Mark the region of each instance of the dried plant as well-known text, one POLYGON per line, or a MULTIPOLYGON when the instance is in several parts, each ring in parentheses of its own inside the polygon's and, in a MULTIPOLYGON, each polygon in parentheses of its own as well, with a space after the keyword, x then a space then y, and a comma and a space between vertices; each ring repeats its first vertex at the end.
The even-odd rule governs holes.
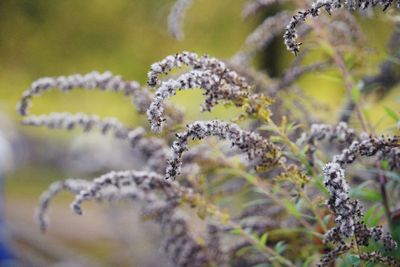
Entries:
MULTIPOLYGON (((46 216, 51 201, 62 190, 69 191, 75 198, 71 205, 73 212, 82 216, 84 202, 125 200, 142 207, 142 216, 160 225, 163 235, 162 247, 174 266, 333 266, 337 263, 341 266, 372 264, 379 266, 400 266, 395 226, 396 208, 395 204, 399 197, 400 139, 398 132, 399 117, 397 113, 387 108, 389 116, 396 118, 395 125, 383 135, 371 126, 363 112, 355 81, 376 81, 389 91, 398 83, 396 64, 385 61, 379 74, 370 79, 361 64, 350 67, 347 59, 355 50, 350 49, 356 41, 365 38, 353 15, 346 11, 330 18, 316 20, 309 24, 302 24, 307 18, 319 16, 320 12, 344 8, 353 11, 379 5, 385 10, 395 1, 361 1, 357 2, 319 1, 304 9, 304 3, 294 1, 293 5, 304 10, 290 18, 289 11, 282 11, 265 19, 247 39, 241 49, 228 61, 187 51, 168 56, 150 66, 147 88, 133 81, 127 81, 108 72, 38 79, 24 93, 17 108, 25 125, 71 131, 77 128, 87 132, 96 130, 126 142, 143 162, 139 170, 112 170, 92 180, 70 179, 53 183, 41 197, 36 219, 43 231, 48 227, 46 216), (95 115, 60 113, 27 116, 32 98, 52 88, 59 88, 63 93, 75 89, 96 89, 120 92, 131 98, 138 112, 146 113, 152 132, 145 127, 127 127, 114 118, 101 118, 95 115), (302 89, 299 78, 328 70, 338 70, 347 94, 346 118, 337 123, 323 123, 315 110, 318 105, 302 89), (200 89, 205 92, 201 111, 209 111, 217 105, 224 104, 239 108, 240 115, 231 121, 213 120, 192 122, 184 127, 182 111, 166 101, 180 90, 200 89), (271 77, 251 66, 250 60, 286 27, 284 41, 288 49, 298 55, 279 77, 271 77), (318 32, 322 53, 317 62, 310 62, 312 51, 320 49, 318 45, 301 51, 297 38, 300 30, 303 37, 312 38, 312 29, 318 32), (369 184, 377 197, 365 200, 358 195, 369 184), (378 217, 373 209, 377 204, 384 208, 386 216, 378 217), (352 121, 348 120, 353 110, 357 117, 352 121), (332 38, 326 31, 334 33, 337 38, 332 38), (170 127, 163 128, 166 121, 170 127), (384 73, 389 68, 390 76, 384 73)), ((182 26, 185 13, 193 1, 177 0, 168 19, 170 32, 178 39, 183 38, 182 26)), ((243 13, 247 16, 268 5, 290 1, 247 1, 243 13)), ((400 39, 394 34, 391 47, 396 47, 400 39)))
MULTIPOLYGON (((358 200, 350 200, 349 193, 349 186, 345 179, 345 172, 343 167, 347 164, 353 163, 357 157, 364 156, 371 157, 378 153, 381 158, 391 155, 390 151, 394 149, 398 149, 400 145, 399 138, 383 138, 369 137, 364 138, 360 141, 354 141, 348 149, 344 149, 341 154, 334 157, 333 161, 327 164, 324 168, 324 184, 329 191, 330 195, 327 205, 331 209, 335 216, 335 227, 327 232, 324 240, 342 246, 341 253, 345 253, 355 246, 368 246, 371 238, 377 241, 382 241, 384 248, 388 251, 396 249, 397 245, 389 233, 384 235, 380 227, 370 229, 364 224, 362 208, 358 200), (345 240, 354 237, 355 242, 351 241, 349 245, 345 240)), ((321 261, 321 266, 334 260, 337 251, 333 251, 326 255, 321 261)), ((380 261, 384 263, 393 262, 394 259, 387 257, 376 257, 374 261, 380 261)))
POLYGON ((300 51, 300 45, 302 44, 297 41, 298 34, 297 33, 297 28, 309 17, 319 17, 321 10, 324 10, 330 15, 333 10, 344 8, 353 11, 358 9, 362 10, 366 9, 370 7, 381 6, 384 11, 391 6, 395 2, 390 0, 370 1, 366 0, 354 1, 344 1, 336 0, 332 1, 320 0, 322 1, 317 0, 317 1, 313 3, 311 7, 304 10, 300 11, 294 16, 286 27, 286 30, 284 36, 284 41, 286 46, 288 50, 296 54, 300 51))
MULTIPOLYGON (((62 92, 68 92, 77 89, 92 90, 97 89, 102 91, 109 90, 115 92, 121 92, 125 95, 130 97, 138 112, 144 113, 148 108, 154 96, 151 93, 148 88, 141 87, 139 83, 135 81, 127 81, 118 75, 114 75, 108 71, 101 73, 94 71, 84 75, 76 74, 67 76, 51 77, 47 77, 41 78, 33 82, 29 88, 24 93, 17 107, 19 113, 23 116, 29 115, 29 109, 33 97, 38 96, 47 91, 53 88, 57 88, 62 92)), ((182 115, 181 111, 170 105, 167 109, 171 118, 178 123, 182 121, 182 115)))
POLYGON ((188 145, 189 138, 201 140, 209 136, 215 136, 223 140, 227 139, 231 141, 233 147, 237 147, 247 154, 249 160, 254 160, 259 161, 255 164, 261 167, 270 167, 276 165, 280 158, 278 148, 268 140, 253 132, 248 132, 241 129, 236 125, 216 120, 215 121, 203 122, 196 122, 187 126, 187 132, 176 134, 177 139, 172 146, 172 155, 168 162, 168 166, 166 172, 166 179, 172 178, 173 179, 181 173, 182 157, 183 152, 189 150, 188 145))
POLYGON ((152 65, 148 77, 148 84, 151 86, 159 86, 154 99, 147 112, 148 118, 152 126, 153 131, 159 132, 162 128, 164 108, 164 103, 165 99, 175 94, 177 90, 199 88, 204 89, 206 98, 202 107, 202 111, 208 111, 222 100, 228 100, 233 102, 237 105, 242 104, 243 100, 248 94, 249 87, 244 78, 240 76, 235 72, 226 67, 225 63, 215 58, 206 56, 199 57, 196 53, 183 52, 174 56, 168 56, 163 60, 152 65), (159 81, 159 75, 163 74, 167 74, 174 68, 183 66, 181 65, 185 65, 193 69, 193 70, 183 74, 177 78, 164 81, 159 81))

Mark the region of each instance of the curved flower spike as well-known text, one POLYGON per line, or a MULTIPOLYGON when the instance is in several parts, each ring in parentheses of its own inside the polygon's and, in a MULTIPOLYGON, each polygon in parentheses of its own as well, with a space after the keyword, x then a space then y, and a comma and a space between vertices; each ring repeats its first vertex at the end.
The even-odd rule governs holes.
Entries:
POLYGON ((166 179, 174 179, 181 173, 182 159, 183 153, 188 150, 188 142, 190 138, 200 140, 210 136, 215 136, 222 140, 230 140, 234 146, 245 152, 250 160, 255 160, 257 165, 261 167, 269 167, 277 164, 280 158, 279 149, 268 140, 256 133, 243 130, 236 124, 214 120, 212 121, 198 121, 187 126, 187 131, 182 133, 176 134, 177 139, 172 146, 172 155, 168 162, 166 173, 166 179))

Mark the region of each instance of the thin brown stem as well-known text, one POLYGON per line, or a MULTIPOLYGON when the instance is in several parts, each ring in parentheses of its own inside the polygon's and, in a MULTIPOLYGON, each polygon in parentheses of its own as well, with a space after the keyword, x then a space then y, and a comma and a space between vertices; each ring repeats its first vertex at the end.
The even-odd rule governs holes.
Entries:
POLYGON ((378 176, 380 188, 380 190, 382 198, 382 202, 385 212, 386 217, 390 226, 392 225, 391 216, 391 212, 390 210, 388 198, 386 190, 387 177, 384 174, 381 165, 379 161, 377 161, 376 160, 375 165, 378 170, 378 176))

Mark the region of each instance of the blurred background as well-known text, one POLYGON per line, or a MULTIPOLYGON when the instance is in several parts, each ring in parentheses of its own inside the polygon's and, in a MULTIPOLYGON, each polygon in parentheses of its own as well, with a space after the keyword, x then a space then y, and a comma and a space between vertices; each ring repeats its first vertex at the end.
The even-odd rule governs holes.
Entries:
MULTIPOLYGON (((168 0, 78 0, 60 1, 38 0, 0 0, 0 176, 1 180, 0 251, 0 266, 161 266, 163 255, 158 249, 159 229, 150 223, 142 222, 134 208, 127 209, 111 207, 107 205, 88 204, 87 211, 83 217, 74 216, 67 205, 72 197, 64 193, 52 204, 50 230, 43 235, 32 218, 38 198, 52 181, 70 177, 79 178, 91 178, 112 168, 119 169, 130 168, 129 150, 122 143, 102 139, 96 134, 82 135, 20 126, 15 107, 22 93, 35 79, 45 76, 55 76, 109 70, 126 78, 145 84, 149 66, 167 55, 186 50, 228 59, 240 48, 247 35, 261 22, 268 12, 263 12, 244 20, 241 16, 244 0, 208 0, 196 1, 187 14, 184 25, 185 39, 179 42, 170 37, 167 30, 167 18, 172 2, 168 0)), ((138 116, 128 99, 121 95, 104 92, 74 91, 65 95, 55 90, 35 99, 31 114, 39 114, 57 111, 96 113, 101 116, 114 116, 131 126, 148 124, 146 118, 138 116)), ((305 76, 300 82, 306 92, 331 108, 319 116, 333 120, 331 111, 343 104, 344 89, 341 83, 325 75, 305 76)), ((272 75, 278 75, 294 58, 285 49, 281 38, 277 38, 267 49, 256 58, 254 65, 272 75)), ((200 91, 178 93, 172 100, 187 110, 188 119, 233 118, 235 114, 219 107, 210 113, 200 113, 198 108, 202 98, 200 91)), ((363 25, 373 51, 369 60, 379 62, 385 55, 387 41, 391 32, 387 22, 365 19, 363 25), (383 31, 368 30, 378 24, 383 31)), ((384 105, 375 105, 367 101, 366 105, 372 121, 383 129, 388 118, 382 106, 397 107, 400 101, 397 88, 383 99, 384 105)))

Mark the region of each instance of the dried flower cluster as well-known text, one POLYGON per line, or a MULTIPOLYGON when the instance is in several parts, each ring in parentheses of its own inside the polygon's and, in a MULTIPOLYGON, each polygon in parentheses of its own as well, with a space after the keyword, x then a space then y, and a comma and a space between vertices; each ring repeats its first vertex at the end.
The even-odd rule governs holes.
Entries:
POLYGON ((262 167, 270 167, 276 165, 279 159, 279 149, 268 140, 257 134, 258 133, 243 131, 238 125, 214 120, 215 121, 196 122, 187 126, 187 131, 176 134, 177 139, 172 146, 172 155, 168 162, 168 166, 166 172, 166 178, 176 179, 174 178, 181 173, 182 157, 183 152, 188 151, 188 143, 189 139, 196 139, 200 140, 210 136, 214 136, 222 140, 230 140, 233 147, 238 147, 239 149, 247 154, 249 160, 255 160, 257 161, 256 165, 262 167))
MULTIPOLYGON (((141 87, 139 83, 135 81, 126 81, 119 75, 114 75, 108 71, 101 73, 94 71, 83 75, 79 74, 75 74, 67 76, 51 77, 47 77, 41 78, 33 82, 29 88, 24 93, 17 107, 19 113, 23 116, 29 115, 29 108, 31 105, 32 98, 35 96, 39 96, 43 93, 53 88, 57 88, 62 92, 68 92, 74 89, 79 89, 92 90, 97 89, 102 91, 109 90, 116 92, 121 92, 130 97, 138 112, 144 113, 148 108, 154 96, 149 90, 149 88, 141 87)), ((173 123, 179 123, 182 121, 183 115, 180 110, 171 105, 167 105, 168 116, 173 123)))
POLYGON ((300 51, 300 47, 301 43, 297 42, 298 35, 297 32, 297 28, 310 16, 315 17, 319 16, 322 9, 324 9, 329 15, 334 9, 346 8, 351 11, 359 9, 363 10, 371 7, 378 6, 382 6, 384 11, 390 6, 394 3, 394 1, 388 0, 373 1, 365 0, 354 1, 328 0, 318 0, 313 3, 311 7, 303 11, 299 11, 296 15, 294 15, 290 22, 286 27, 286 30, 284 36, 284 41, 286 46, 288 50, 296 54, 300 51))
POLYGON ((164 249, 170 257, 173 264, 177 266, 203 266, 212 261, 211 255, 207 254, 204 246, 196 241, 193 236, 190 229, 186 218, 177 212, 177 208, 182 197, 189 198, 193 197, 191 190, 184 188, 173 182, 167 181, 159 174, 148 172, 126 171, 121 171, 117 172, 110 172, 95 179, 91 182, 72 179, 54 183, 42 196, 37 215, 38 220, 43 230, 45 230, 47 225, 44 217, 50 201, 62 190, 68 190, 76 196, 74 202, 70 205, 75 213, 82 214, 82 202, 92 199, 109 201, 123 199, 132 200, 136 202, 143 203, 143 212, 144 216, 151 217, 162 226, 164 237, 163 245, 164 249))
MULTIPOLYGON (((368 246, 371 237, 376 241, 381 240, 386 250, 393 250, 397 248, 397 244, 388 233, 384 235, 381 228, 374 228, 370 229, 364 224, 363 217, 362 207, 359 201, 350 199, 349 192, 350 188, 345 178, 345 172, 344 167, 348 164, 353 163, 357 157, 365 156, 370 157, 379 154, 383 159, 389 155, 388 151, 396 149, 400 146, 399 138, 371 137, 366 137, 358 141, 354 141, 349 148, 343 150, 342 153, 334 157, 333 161, 326 165, 323 170, 325 179, 324 184, 329 191, 330 195, 327 205, 331 209, 335 216, 335 227, 327 232, 324 240, 340 245, 344 245, 349 238, 354 236, 358 246, 368 246)), ((337 252, 333 251, 321 260, 321 264, 330 259, 335 259, 331 256, 337 252)))
POLYGON ((81 113, 76 114, 62 113, 52 113, 48 115, 29 116, 22 121, 23 124, 38 127, 47 127, 51 129, 57 129, 72 130, 79 127, 80 128, 87 132, 91 131, 97 128, 103 135, 110 133, 117 139, 126 140, 131 147, 142 160, 147 163, 146 167, 153 171, 162 173, 165 169, 166 163, 169 153, 168 147, 163 139, 146 137, 146 133, 144 128, 140 127, 133 129, 128 128, 114 118, 101 119, 95 115, 89 115, 81 113))
POLYGON ((46 231, 48 224, 48 219, 46 215, 48 209, 52 200, 56 196, 62 191, 68 191, 76 195, 82 191, 90 186, 90 181, 77 179, 66 179, 66 180, 54 182, 54 183, 50 185, 47 191, 43 192, 40 198, 39 204, 36 213, 36 218, 40 228, 42 231, 46 231))
POLYGON ((31 87, 24 92, 18 107, 20 114, 24 116, 28 114, 28 109, 30 105, 31 97, 38 96, 44 92, 54 88, 59 88, 61 91, 66 92, 76 88, 91 90, 97 88, 101 90, 111 90, 117 92, 122 92, 127 95, 132 95, 141 89, 139 84, 136 82, 132 82, 124 81, 121 76, 114 76, 111 72, 107 71, 103 73, 94 71, 84 75, 76 74, 68 76, 62 76, 53 78, 49 77, 41 78, 32 83, 31 87))
POLYGON ((204 94, 206 98, 202 107, 202 111, 208 111, 222 100, 231 101, 237 104, 242 103, 243 99, 248 95, 249 87, 244 78, 240 76, 235 72, 226 67, 225 63, 215 58, 206 56, 199 57, 196 53, 183 52, 174 56, 169 56, 159 62, 153 64, 148 74, 148 84, 153 87, 158 86, 154 99, 147 112, 148 118, 152 126, 153 131, 159 132, 162 128, 162 125, 165 120, 163 116, 164 110, 164 103, 166 99, 176 94, 177 90, 200 88, 205 90, 204 94), (161 74, 167 74, 174 68, 180 67, 184 64, 193 70, 182 74, 176 78, 163 81, 158 80, 161 74))
MULTIPOLYGON (((23 94, 18 109, 25 125, 70 131, 78 128, 86 132, 95 130, 127 142, 142 164, 138 170, 110 171, 92 180, 70 179, 53 183, 42 195, 36 215, 40 227, 44 232, 48 225, 46 217, 51 200, 61 191, 68 191, 76 197, 70 206, 76 214, 83 214, 83 204, 88 201, 101 201, 130 200, 134 204, 140 204, 143 216, 159 224, 163 234, 162 246, 173 266, 183 267, 190 266, 278 266, 331 266, 337 259, 352 256, 365 263, 374 263, 400 267, 398 258, 393 251, 398 250, 395 238, 381 226, 367 224, 363 206, 359 200, 351 198, 351 184, 360 182, 345 174, 345 168, 362 157, 375 157, 375 164, 365 163, 363 169, 374 170, 364 179, 377 178, 388 225, 392 224, 391 206, 396 200, 389 202, 386 187, 389 174, 395 178, 400 167, 400 137, 392 133, 378 138, 367 130, 369 125, 363 125, 365 133, 359 134, 346 123, 328 124, 312 124, 315 120, 302 102, 307 98, 297 82, 302 75, 337 66, 341 72, 345 86, 352 90, 354 78, 339 50, 316 62, 306 64, 308 51, 303 51, 279 78, 269 76, 248 65, 251 58, 265 47, 285 26, 290 17, 286 10, 265 19, 247 39, 240 51, 226 63, 216 58, 189 52, 177 53, 151 65, 148 75, 148 88, 109 73, 92 72, 84 75, 77 74, 36 80, 23 94), (88 114, 53 113, 27 117, 32 99, 53 88, 66 92, 76 89, 96 89, 120 92, 131 98, 138 112, 147 115, 152 131, 146 131, 144 127, 127 127, 114 118, 103 118, 88 114), (179 90, 203 89, 205 98, 200 110, 209 111, 219 103, 230 103, 245 111, 237 119, 241 125, 222 120, 196 121, 182 127, 183 112, 166 101, 179 90), (202 140, 201 144, 190 147, 189 140, 202 140), (331 246, 328 254, 320 255, 327 245, 331 246), (203 141, 209 137, 215 137, 217 143, 203 141), (167 121, 170 126, 158 137, 167 121), (309 132, 300 130, 312 123, 309 132), (193 223, 194 212, 201 219, 193 223), (295 101, 284 96, 295 95, 295 101), (300 246, 305 249, 295 254, 300 246), (170 74, 177 69, 182 72, 170 74)), ((379 5, 386 9, 395 1, 359 1, 321 0, 292 17, 284 35, 286 47, 297 55, 299 51, 298 34, 309 34, 311 27, 302 23, 309 17, 317 17, 324 8, 329 14, 335 9, 345 8, 351 11, 379 5)), ((183 39, 182 23, 192 0, 177 0, 173 6, 168 20, 170 32, 178 39, 183 39)), ((347 35, 356 32, 357 38, 362 35, 354 18, 346 13, 329 25, 329 31, 347 35)), ((243 13, 249 17, 262 7, 287 0, 253 0, 246 3, 243 13)), ((330 40, 333 47, 344 40, 330 40)), ((353 110, 359 104, 352 100, 353 110)), ((360 123, 363 117, 359 111, 360 123)))
MULTIPOLYGON (((145 168, 158 173, 164 173, 166 168, 167 160, 170 156, 170 149, 163 139, 154 137, 148 137, 144 128, 140 127, 135 129, 131 129, 125 126, 115 118, 110 118, 102 119, 95 115, 89 115, 82 113, 75 114, 63 113, 53 113, 46 115, 42 115, 36 116, 32 115, 25 118, 21 124, 37 127, 46 127, 50 129, 61 129, 69 131, 80 128, 85 132, 94 131, 92 130, 97 129, 104 135, 111 133, 114 138, 127 141, 135 153, 142 161, 146 163, 145 168)), ((220 166, 231 166, 231 163, 224 157, 217 158, 210 154, 208 149, 203 146, 196 146, 183 157, 183 161, 190 164, 194 162, 211 166, 216 163, 220 166)))
POLYGON ((300 144, 306 144, 307 146, 306 154, 310 164, 314 166, 314 154, 317 149, 316 142, 321 142, 325 140, 330 143, 333 143, 344 146, 348 146, 352 144, 353 141, 358 140, 358 138, 353 129, 349 128, 347 124, 343 122, 341 122, 334 127, 324 124, 313 124, 309 133, 303 133, 298 142, 300 144))
POLYGON ((388 266, 396 266, 396 267, 400 266, 399 262, 397 261, 392 257, 383 256, 381 253, 377 252, 373 251, 375 252, 365 252, 361 254, 360 259, 366 261, 364 262, 376 263, 380 263, 384 264, 388 266))
POLYGON ((129 139, 133 144, 137 138, 144 133, 144 129, 141 127, 135 130, 131 130, 127 128, 115 118, 107 118, 102 120, 99 116, 93 115, 89 115, 82 113, 73 114, 67 113, 51 113, 47 115, 29 116, 22 121, 23 124, 26 125, 38 127, 42 127, 44 126, 53 129, 59 129, 72 130, 78 127, 83 129, 86 133, 94 129, 93 128, 97 127, 103 135, 109 133, 107 132, 112 132, 115 137, 119 139, 129 139))

